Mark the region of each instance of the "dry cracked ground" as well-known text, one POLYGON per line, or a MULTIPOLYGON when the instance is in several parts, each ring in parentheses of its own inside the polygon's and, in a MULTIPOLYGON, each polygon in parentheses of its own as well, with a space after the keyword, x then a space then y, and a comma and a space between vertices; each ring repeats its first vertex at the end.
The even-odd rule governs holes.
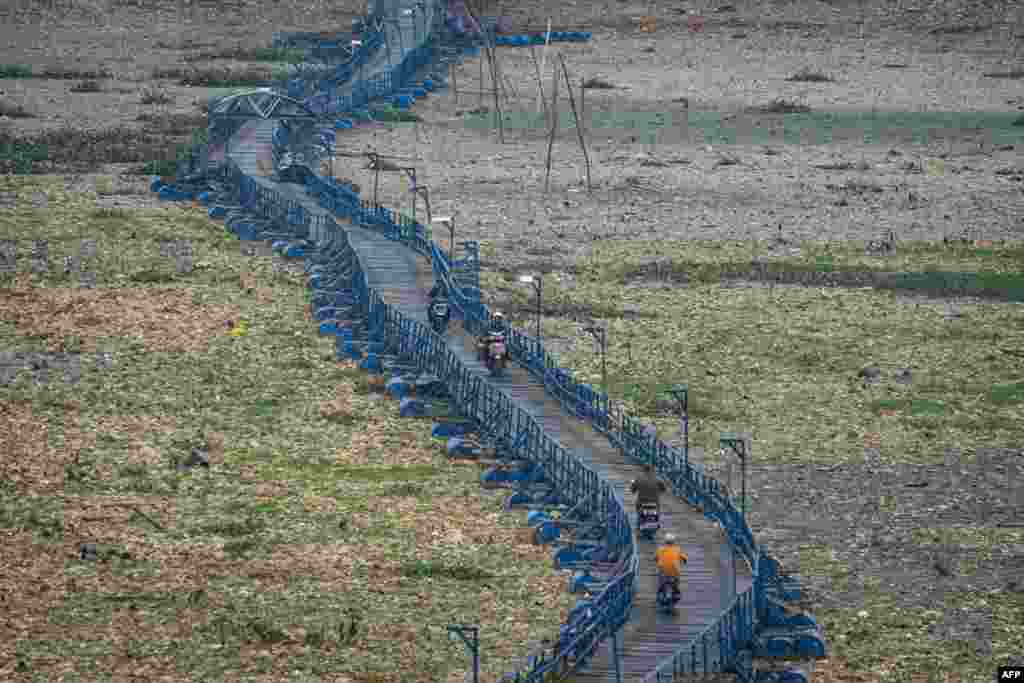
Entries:
MULTIPOLYGON (((543 334, 566 365, 598 384, 601 364, 581 325, 594 319, 609 326, 608 384, 613 395, 674 440, 678 431, 664 385, 686 381, 692 391, 690 437, 696 459, 738 487, 738 472, 714 454, 721 431, 752 432, 754 455, 747 481, 754 532, 808 585, 808 605, 826 627, 832 656, 814 672, 818 681, 990 680, 997 664, 1024 661, 1024 612, 1021 478, 1024 431, 1024 316, 1019 297, 1024 223, 1022 8, 1012 2, 913 2, 695 2, 493 3, 483 13, 507 15, 521 28, 562 27, 593 31, 591 43, 553 45, 546 57, 543 92, 552 96, 551 67, 563 56, 583 116, 591 192, 563 79, 557 92, 562 125, 554 138, 549 192, 544 189, 548 134, 529 49, 499 48, 504 143, 486 117, 495 108, 489 71, 472 58, 457 68, 446 92, 416 103, 417 125, 355 130, 343 137, 352 152, 371 150, 407 159, 429 190, 434 214, 457 214, 457 239, 480 239, 489 299, 532 325, 533 295, 513 282, 518 271, 544 272, 543 334), (862 273, 981 273, 1016 297, 909 296, 870 288, 862 273), (811 285, 751 283, 751 260, 803 278, 811 285), (865 244, 892 232, 894 249, 866 253, 865 244), (875 115, 880 127, 869 136, 853 114, 875 115), (579 89, 580 79, 601 79, 610 87, 579 89), (844 287, 823 287, 835 273, 848 274, 844 287), (687 30, 690 14, 705 18, 701 32, 687 30), (641 16, 655 17, 655 31, 640 31, 641 16), (818 115, 837 119, 828 138, 818 115), (923 133, 910 115, 932 116, 928 119, 923 133)), ((42 140, 53 148, 37 169, 62 175, 66 190, 97 191, 99 206, 151 207, 138 165, 172 151, 203 120, 197 105, 216 91, 154 76, 154 69, 268 69, 266 63, 213 56, 268 45, 273 31, 345 27, 360 8, 350 4, 189 3, 23 4, 8 7, 0 63, 111 71, 97 92, 70 92, 83 78, 0 79, 4 105, 19 116, 4 119, 3 142, 42 140), (135 133, 102 135, 117 125, 135 133), (120 163, 90 168, 90 158, 120 163)), ((380 202, 409 211, 398 174, 383 173, 380 202)), ((357 158, 339 161, 335 172, 369 188, 374 178, 357 158)))

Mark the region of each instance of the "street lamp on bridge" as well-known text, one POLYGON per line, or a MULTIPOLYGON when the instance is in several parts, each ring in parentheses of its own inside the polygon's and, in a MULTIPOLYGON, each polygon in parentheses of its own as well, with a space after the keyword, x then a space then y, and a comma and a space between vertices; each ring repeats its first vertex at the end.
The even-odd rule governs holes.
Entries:
POLYGON ((670 390, 671 395, 675 398, 679 405, 684 457, 684 464, 688 466, 688 386, 684 384, 673 386, 670 390))
POLYGON ((594 324, 583 327, 583 330, 591 334, 596 342, 600 343, 601 359, 601 365, 602 385, 605 392, 608 392, 606 368, 607 325, 600 325, 594 324))
POLYGON ((536 336, 539 342, 541 339, 541 325, 542 303, 542 279, 540 275, 521 275, 518 279, 521 283, 532 284, 537 296, 536 323, 536 336))
POLYGON ((454 625, 448 625, 447 628, 449 639, 454 642, 462 641, 471 654, 473 663, 473 683, 479 683, 479 641, 478 636, 479 628, 476 626, 454 625))
POLYGON ((455 224, 455 217, 454 216, 439 216, 430 222, 433 224, 447 225, 450 236, 449 259, 449 268, 453 267, 454 242, 455 224))

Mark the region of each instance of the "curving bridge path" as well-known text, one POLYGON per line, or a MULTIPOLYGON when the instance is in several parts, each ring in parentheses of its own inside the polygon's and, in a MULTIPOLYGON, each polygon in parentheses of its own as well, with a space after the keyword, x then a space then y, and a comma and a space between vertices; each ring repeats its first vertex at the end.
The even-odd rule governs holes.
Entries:
MULTIPOLYGON (((733 569, 731 548, 720 528, 682 500, 667 495, 663 499, 663 530, 675 533, 690 559, 684 575, 682 600, 677 615, 658 614, 654 604, 656 573, 653 544, 640 542, 640 575, 631 620, 621 632, 621 666, 624 681, 638 681, 713 622, 733 597, 733 569)), ((512 367, 502 379, 491 378, 473 351, 474 340, 454 319, 446 338, 450 349, 467 365, 534 416, 549 435, 617 488, 631 512, 635 504, 627 484, 640 473, 640 466, 628 459, 588 424, 567 413, 560 403, 546 393, 543 385, 522 368, 512 367)), ((386 303, 396 306, 405 315, 426 325, 427 293, 435 281, 431 266, 411 249, 374 231, 348 224, 343 226, 362 263, 370 287, 378 291, 386 303)), ((328 215, 299 185, 276 183, 260 174, 261 152, 270 141, 274 120, 260 120, 246 125, 251 131, 232 143, 232 157, 244 173, 256 177, 256 182, 301 205, 313 215, 328 215)), ((609 649, 603 646, 592 662, 590 673, 576 674, 573 681, 615 681, 609 649)), ((751 586, 751 577, 744 564, 739 564, 736 589, 740 594, 751 586)), ((713 647, 706 656, 717 661, 718 652, 713 647)), ((632 525, 636 526, 635 514, 631 514, 632 525)))
MULTIPOLYGON (((615 681, 617 668, 625 681, 653 680, 651 674, 713 623, 737 596, 751 587, 752 577, 746 562, 735 559, 724 530, 683 499, 667 494, 663 499, 663 531, 675 533, 689 557, 682 584, 683 598, 676 615, 657 613, 654 603, 656 573, 653 544, 637 541, 639 569, 634 606, 618 638, 619 666, 614 665, 610 645, 602 645, 586 670, 572 676, 571 681, 615 681)), ((640 473, 640 465, 610 443, 608 438, 569 412, 545 390, 544 384, 522 367, 510 367, 504 378, 491 378, 475 356, 473 339, 454 318, 444 339, 449 348, 472 371, 533 416, 549 436, 612 485, 624 501, 635 530, 634 496, 628 491, 628 483, 640 473)), ((338 221, 358 255, 370 288, 407 317, 426 324, 427 292, 436 280, 430 263, 409 247, 378 232, 338 221)), ((229 157, 259 185, 302 207, 313 217, 336 217, 299 185, 278 183, 269 178, 274 119, 249 121, 231 138, 229 157)), ((400 16, 397 21, 385 24, 389 43, 413 48, 416 32, 422 35, 423 17, 400 16)), ((719 652, 719 638, 711 637, 693 651, 693 671, 729 655, 719 652)), ((385 68, 390 63, 385 46, 368 61, 367 70, 385 68)), ((424 8, 417 0, 398 0, 400 8, 404 6, 424 8)), ((691 675, 669 675, 661 680, 691 681, 691 675)), ((337 89, 338 96, 351 91, 351 82, 337 89)))

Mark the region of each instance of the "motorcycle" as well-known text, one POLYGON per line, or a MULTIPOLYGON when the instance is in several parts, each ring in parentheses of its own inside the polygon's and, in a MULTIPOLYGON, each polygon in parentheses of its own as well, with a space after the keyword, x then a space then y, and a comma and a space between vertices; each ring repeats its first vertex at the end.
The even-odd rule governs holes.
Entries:
POLYGON ((659 574, 659 583, 656 598, 656 602, 660 611, 671 613, 676 611, 676 607, 681 599, 681 593, 675 593, 673 589, 673 581, 667 576, 659 574))
POLYGON ((660 516, 658 504, 644 504, 640 506, 638 516, 638 528, 641 538, 650 541, 654 541, 657 533, 660 529, 660 516))
POLYGON ((479 349, 481 360, 493 376, 498 376, 502 374, 505 368, 507 360, 507 352, 504 340, 504 335, 500 334, 495 334, 489 336, 485 341, 481 341, 479 345, 479 349))
POLYGON ((430 322, 433 329, 437 334, 444 334, 449 321, 449 304, 445 301, 435 301, 430 304, 429 312, 430 322))

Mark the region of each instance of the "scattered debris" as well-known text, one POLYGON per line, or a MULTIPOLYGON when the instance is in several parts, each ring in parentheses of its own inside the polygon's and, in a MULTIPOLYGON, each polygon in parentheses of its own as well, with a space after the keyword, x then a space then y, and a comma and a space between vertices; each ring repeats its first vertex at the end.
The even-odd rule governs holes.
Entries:
POLYGON ((807 113, 812 110, 809 106, 782 99, 776 99, 768 104, 757 107, 748 108, 748 112, 753 113, 776 114, 807 113))
POLYGON ((180 472, 184 472, 192 468, 197 466, 209 468, 209 460, 207 451, 199 448, 193 448, 188 458, 181 462, 176 462, 176 469, 180 472))
POLYGON ((875 383, 880 380, 881 371, 877 366, 867 366, 859 371, 857 376, 863 379, 865 383, 875 383))
POLYGON ((740 164, 739 158, 733 155, 724 154, 720 154, 718 159, 715 164, 715 167, 736 165, 740 164))
POLYGON ((584 89, 615 89, 618 87, 612 83, 605 80, 600 77, 592 77, 584 81, 583 86, 584 89))
POLYGON ((821 72, 814 72, 804 69, 785 80, 792 82, 832 82, 835 80, 821 72))
POLYGON ((895 248, 895 235, 893 231, 890 231, 887 239, 878 241, 874 240, 867 241, 866 250, 869 254, 880 255, 893 253, 895 248))

